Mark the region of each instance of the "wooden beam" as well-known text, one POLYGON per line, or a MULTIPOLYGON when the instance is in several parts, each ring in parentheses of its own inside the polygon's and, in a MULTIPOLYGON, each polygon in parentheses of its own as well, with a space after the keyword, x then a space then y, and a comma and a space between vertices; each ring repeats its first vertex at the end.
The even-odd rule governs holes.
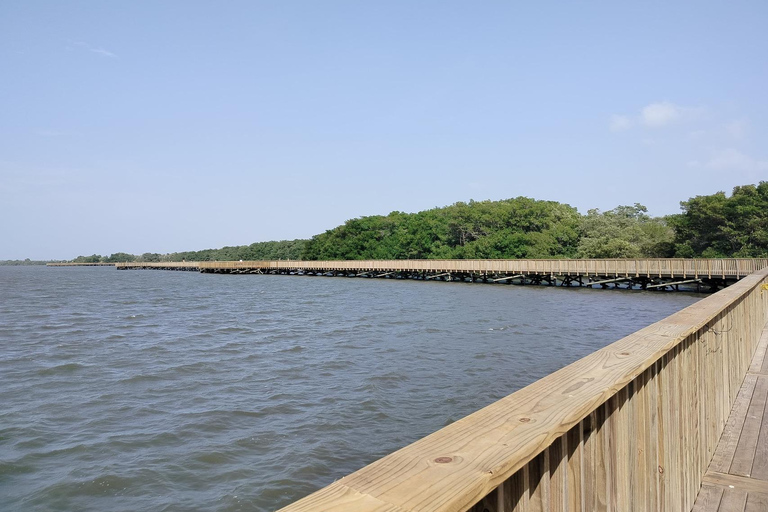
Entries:
POLYGON ((700 282, 702 281, 699 279, 691 279, 693 280, 688 280, 675 282, 671 282, 653 285, 650 285, 646 286, 646 289, 656 288, 660 287, 671 286, 682 284, 686 284, 700 282))
POLYGON ((519 274, 517 275, 509 276, 501 278, 493 279, 492 282, 496 282, 500 281, 507 280, 524 277, 524 275, 523 274, 519 274))
POLYGON ((624 278, 619 278, 600 281, 584 283, 585 286, 596 285, 625 281, 632 279, 628 277, 622 277, 624 278))

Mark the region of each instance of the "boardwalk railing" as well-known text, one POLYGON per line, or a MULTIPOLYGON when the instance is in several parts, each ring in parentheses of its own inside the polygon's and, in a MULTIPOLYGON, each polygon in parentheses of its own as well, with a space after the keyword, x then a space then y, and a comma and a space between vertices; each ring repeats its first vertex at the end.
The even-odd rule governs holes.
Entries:
MULTIPOLYGON (((610 345, 522 389, 497 402, 363 468, 289 506, 283 511, 533 511, 556 510, 581 511, 690 511, 766 321, 768 269, 761 270, 675 314, 610 345)), ((615 265, 613 272, 652 272, 660 268, 609 260, 595 264, 615 265)), ((689 267, 685 272, 739 272, 738 263, 733 261, 721 267, 689 267)), ((672 265, 675 260, 655 260, 651 265, 672 265)), ((591 264, 563 261, 564 265, 591 264)))
POLYGON ((768 259, 619 259, 575 260, 571 259, 523 260, 358 260, 336 261, 255 261, 199 262, 201 271, 217 269, 307 270, 338 271, 365 270, 386 272, 393 271, 407 271, 530 274, 598 276, 631 277, 702 278, 741 278, 767 266, 768 259))
POLYGON ((47 263, 46 265, 50 267, 76 266, 115 266, 115 263, 104 263, 100 262, 90 263, 72 263, 64 262, 62 263, 47 263))

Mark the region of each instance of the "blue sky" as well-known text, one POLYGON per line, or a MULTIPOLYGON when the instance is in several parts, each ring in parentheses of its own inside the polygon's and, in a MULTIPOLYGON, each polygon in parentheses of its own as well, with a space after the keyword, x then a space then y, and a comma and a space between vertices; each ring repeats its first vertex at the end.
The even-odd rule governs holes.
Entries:
POLYGON ((678 212, 681 200, 768 179, 768 47, 766 2, 454 2, 448 1, 46 2, 0 2, 0 259, 72 258, 81 254, 167 252, 308 237, 355 217, 399 211, 413 212, 463 201, 526 196, 569 203, 583 212, 641 202, 654 216, 678 212))

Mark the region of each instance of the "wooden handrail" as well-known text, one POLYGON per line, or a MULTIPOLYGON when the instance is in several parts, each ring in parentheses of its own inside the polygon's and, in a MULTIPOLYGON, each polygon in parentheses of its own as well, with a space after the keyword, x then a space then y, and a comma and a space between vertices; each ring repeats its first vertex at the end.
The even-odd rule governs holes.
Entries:
MULTIPOLYGON (((547 260, 358 260, 318 261, 299 260, 199 262, 200 269, 253 269, 349 271, 354 270, 397 271, 418 270, 440 272, 470 272, 479 273, 496 272, 560 275, 645 277, 649 278, 664 277, 740 278, 768 266, 768 258, 744 259, 671 259, 638 259, 634 260, 614 259, 592 260, 561 259, 547 260)), ((153 264, 159 267, 166 264, 153 264)))

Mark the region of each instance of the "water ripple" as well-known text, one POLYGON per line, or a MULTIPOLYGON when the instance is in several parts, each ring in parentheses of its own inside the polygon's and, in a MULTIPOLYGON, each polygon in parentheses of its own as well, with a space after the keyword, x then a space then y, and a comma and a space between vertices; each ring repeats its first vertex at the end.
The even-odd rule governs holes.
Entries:
POLYGON ((109 268, 44 268, 0 267, 0 377, 0 510, 83 511, 274 510, 402 446, 432 432, 589 353, 696 300, 684 294, 610 293, 545 288, 375 280, 272 276, 223 277, 184 272, 119 272, 109 268))

